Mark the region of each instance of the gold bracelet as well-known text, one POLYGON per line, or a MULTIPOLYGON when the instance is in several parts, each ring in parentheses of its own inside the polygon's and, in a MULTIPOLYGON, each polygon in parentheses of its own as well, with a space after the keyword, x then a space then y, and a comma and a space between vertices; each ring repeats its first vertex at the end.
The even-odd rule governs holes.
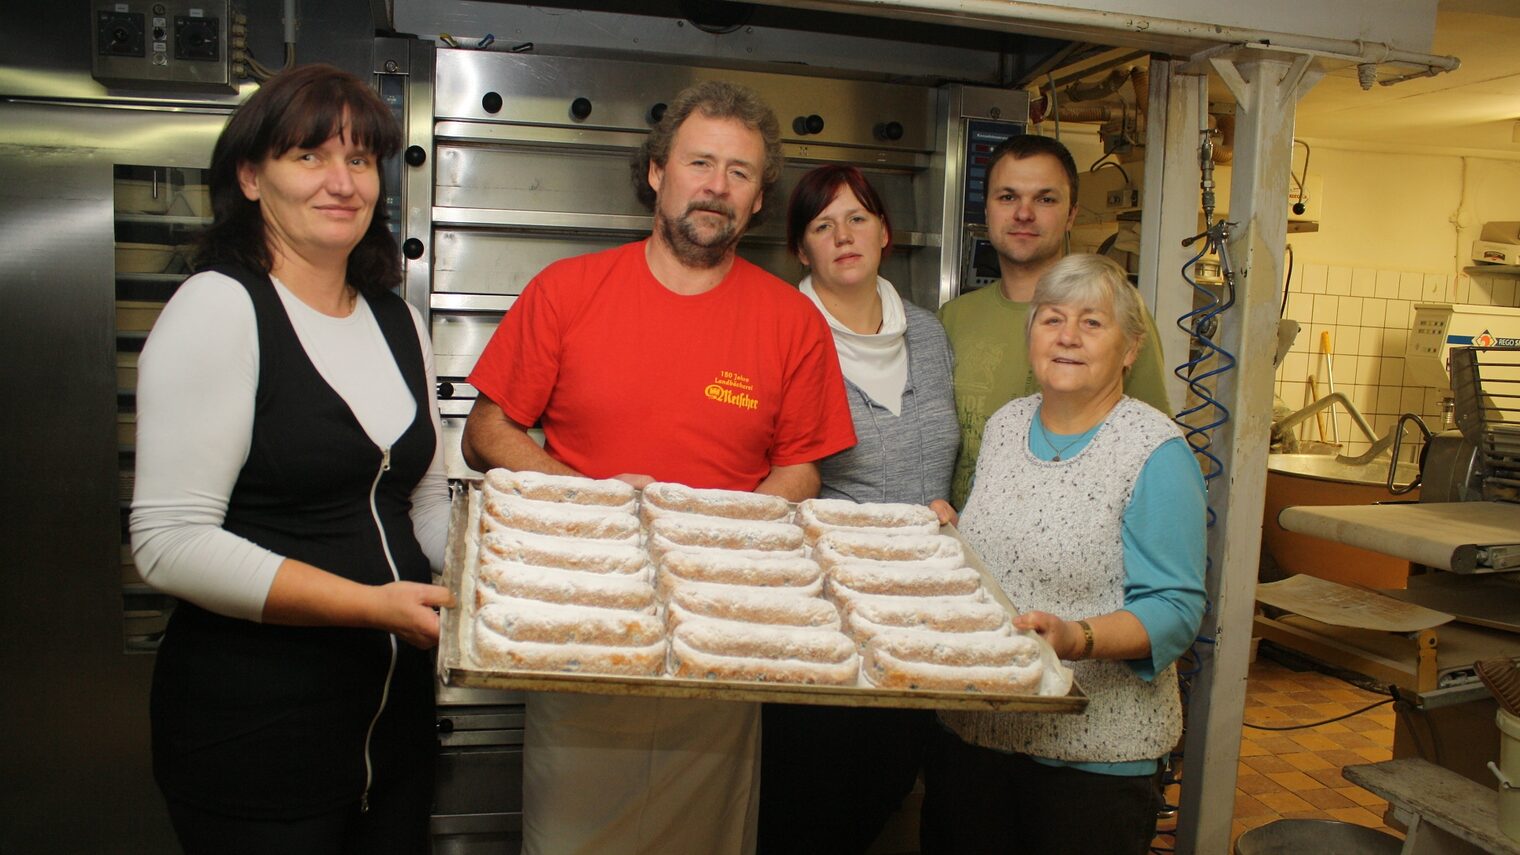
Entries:
POLYGON ((1082 660, 1089 659, 1092 654, 1094 646, 1094 638, 1091 626, 1086 620, 1079 619, 1075 622, 1081 627, 1084 637, 1084 647, 1077 659, 1082 660))

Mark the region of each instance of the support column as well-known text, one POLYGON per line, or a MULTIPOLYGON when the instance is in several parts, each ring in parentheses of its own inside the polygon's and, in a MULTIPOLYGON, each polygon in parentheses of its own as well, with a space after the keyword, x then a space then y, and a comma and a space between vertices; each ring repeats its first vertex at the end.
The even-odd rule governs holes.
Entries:
POLYGON ((1286 233, 1286 206, 1296 100, 1322 76, 1308 56, 1286 57, 1242 48, 1207 60, 1237 98, 1237 121, 1229 212, 1235 225, 1228 249, 1237 269, 1236 306, 1222 316, 1214 340, 1237 359, 1235 370, 1219 376, 1214 395, 1230 410, 1230 420, 1215 431, 1213 448, 1224 464, 1223 474, 1210 483, 1209 504, 1217 516, 1207 544, 1211 563, 1206 585, 1212 607, 1199 633, 1215 642, 1199 645, 1202 669, 1193 681, 1184 751, 1184 771, 1176 852, 1224 855, 1229 847, 1259 553, 1273 392, 1273 365, 1286 233))
POLYGON ((1166 391, 1174 413, 1181 409, 1186 392, 1184 383, 1169 370, 1187 361, 1189 337, 1177 324, 1177 319, 1193 309, 1193 290, 1181 279, 1180 270, 1194 252, 1183 247, 1182 240, 1200 231, 1198 210, 1200 172, 1197 152, 1200 122, 1206 111, 1207 77, 1201 73, 1183 74, 1184 63, 1156 58, 1150 63, 1144 198, 1141 217, 1140 292, 1155 321, 1166 366, 1166 391))

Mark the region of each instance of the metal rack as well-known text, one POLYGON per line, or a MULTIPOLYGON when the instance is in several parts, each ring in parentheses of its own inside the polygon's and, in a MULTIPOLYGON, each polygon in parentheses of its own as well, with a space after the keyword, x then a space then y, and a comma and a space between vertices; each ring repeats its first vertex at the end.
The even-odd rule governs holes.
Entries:
POLYGON ((1465 439, 1477 447, 1482 467, 1483 499, 1491 501, 1520 502, 1520 347, 1475 347, 1452 348, 1450 354, 1455 420, 1465 439))

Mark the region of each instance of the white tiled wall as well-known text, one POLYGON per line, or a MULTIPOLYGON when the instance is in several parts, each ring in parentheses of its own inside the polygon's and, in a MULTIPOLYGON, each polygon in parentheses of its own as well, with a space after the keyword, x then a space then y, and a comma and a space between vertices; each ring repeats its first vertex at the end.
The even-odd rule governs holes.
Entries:
MULTIPOLYGON (((1286 315, 1302 324, 1294 345, 1277 370, 1276 394, 1293 411, 1312 401, 1307 380, 1312 374, 1319 398, 1329 393, 1332 368, 1335 390, 1346 394, 1380 438, 1393 428, 1401 412, 1414 412, 1422 416, 1433 431, 1441 430, 1442 402, 1450 390, 1406 384, 1403 356, 1416 302, 1520 306, 1516 276, 1467 276, 1302 263, 1295 265, 1289 284, 1286 315), (1322 333, 1329 332, 1330 358, 1322 354, 1322 333)), ((1337 408, 1333 427, 1327 414, 1323 439, 1330 442, 1337 430, 1345 454, 1354 455, 1366 451, 1369 443, 1346 413, 1337 408)), ((1313 417, 1298 427, 1300 439, 1320 440, 1318 427, 1313 417)))

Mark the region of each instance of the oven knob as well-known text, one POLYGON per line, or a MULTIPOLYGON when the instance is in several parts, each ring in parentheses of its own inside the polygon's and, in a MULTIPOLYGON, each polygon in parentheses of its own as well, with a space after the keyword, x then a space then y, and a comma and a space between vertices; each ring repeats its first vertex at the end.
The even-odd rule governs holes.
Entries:
POLYGON ((571 116, 578 121, 583 121, 592 113, 592 104, 590 100, 584 97, 578 97, 572 101, 570 108, 571 116))
POLYGON ((441 399, 451 399, 454 394, 454 388, 452 383, 447 381, 440 381, 437 387, 437 397, 441 399))
POLYGON ((427 155, 425 149, 417 145, 412 145, 407 148, 404 154, 404 159, 407 164, 414 167, 422 165, 426 160, 427 155))
POLYGON ((878 123, 873 130, 873 134, 877 139, 885 141, 896 141, 902 138, 904 129, 900 123, 895 121, 878 123))
POLYGON ((663 102, 658 102, 650 107, 646 117, 649 124, 653 125, 661 121, 667 110, 667 104, 663 102))
POLYGON ((821 116, 814 114, 806 116, 799 116, 794 119, 792 127, 795 133, 802 136, 820 133, 824 128, 824 121, 821 116))
POLYGON ((436 725, 437 733, 444 735, 452 734, 454 730, 454 722, 449 718, 438 718, 436 725))
POLYGON ((501 95, 493 91, 485 94, 482 99, 482 106, 485 111, 492 114, 499 112, 503 105, 503 101, 501 95))
POLYGON ((424 245, 418 238, 409 238, 402 243, 401 248, 403 254, 406 258, 415 260, 421 257, 424 252, 424 245))

